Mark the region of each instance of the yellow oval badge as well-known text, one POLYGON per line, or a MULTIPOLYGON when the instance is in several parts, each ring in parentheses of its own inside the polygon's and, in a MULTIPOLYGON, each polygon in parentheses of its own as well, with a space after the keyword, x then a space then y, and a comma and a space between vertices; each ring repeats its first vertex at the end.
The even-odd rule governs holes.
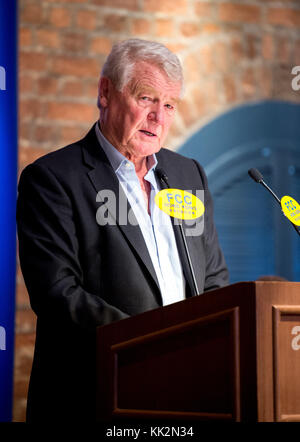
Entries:
POLYGON ((157 193, 155 197, 155 202, 158 207, 165 213, 173 217, 186 220, 190 220, 198 218, 202 216, 205 210, 204 205, 200 199, 191 193, 183 190, 177 189, 164 189, 157 193))
POLYGON ((289 196, 283 196, 281 199, 281 206, 284 213, 287 218, 294 224, 298 226, 300 226, 300 206, 296 200, 289 196))

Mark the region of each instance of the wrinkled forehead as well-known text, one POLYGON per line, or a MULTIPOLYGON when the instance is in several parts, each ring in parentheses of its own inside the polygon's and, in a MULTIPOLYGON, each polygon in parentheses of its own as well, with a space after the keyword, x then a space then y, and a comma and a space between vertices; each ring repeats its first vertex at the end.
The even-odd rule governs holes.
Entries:
POLYGON ((136 95, 140 93, 148 93, 169 96, 175 100, 179 99, 180 94, 182 86, 181 81, 175 81, 170 78, 163 69, 155 65, 148 63, 144 62, 140 62, 135 64, 132 74, 131 79, 127 86, 131 94, 136 95))

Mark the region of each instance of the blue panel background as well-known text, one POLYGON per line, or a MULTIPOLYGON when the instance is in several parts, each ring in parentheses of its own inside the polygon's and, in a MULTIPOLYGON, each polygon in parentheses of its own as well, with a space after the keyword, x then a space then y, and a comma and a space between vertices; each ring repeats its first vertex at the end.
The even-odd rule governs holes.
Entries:
POLYGON ((12 417, 13 364, 14 348, 14 322, 15 300, 15 275, 16 253, 16 232, 15 217, 17 170, 17 92, 16 88, 17 70, 17 0, 0 1, 0 66, 4 67, 6 74, 6 90, 0 90, 0 175, 1 179, 0 192, 0 277, 1 284, 0 297, 0 326, 6 329, 6 350, 0 350, 0 421, 10 421, 12 417))
POLYGON ((253 166, 261 170, 267 183, 272 187, 280 198, 287 193, 300 202, 300 104, 275 101, 266 101, 238 107, 220 116, 197 132, 179 149, 179 153, 196 159, 205 167, 215 206, 215 220, 221 244, 229 269, 232 283, 237 281, 254 280, 263 275, 278 275, 294 281, 300 281, 300 240, 293 228, 283 216, 279 206, 265 189, 250 179, 247 172, 253 166))

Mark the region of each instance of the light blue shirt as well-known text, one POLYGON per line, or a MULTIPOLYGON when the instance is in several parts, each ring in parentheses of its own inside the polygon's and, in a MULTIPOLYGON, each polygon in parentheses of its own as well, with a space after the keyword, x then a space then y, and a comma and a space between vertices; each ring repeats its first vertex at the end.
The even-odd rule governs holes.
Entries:
POLYGON ((173 229, 170 217, 159 209, 156 205, 154 200, 156 193, 160 190, 157 183, 154 171, 157 164, 157 160, 155 154, 151 155, 147 157, 147 165, 148 171, 144 179, 150 183, 151 189, 149 205, 150 215, 149 215, 146 204, 138 178, 136 174, 134 164, 124 156, 104 137, 99 128, 99 124, 96 124, 96 134, 99 142, 109 160, 112 167, 115 172, 129 202, 141 230, 156 273, 162 295, 163 305, 167 305, 185 299, 185 281, 179 256, 173 229))

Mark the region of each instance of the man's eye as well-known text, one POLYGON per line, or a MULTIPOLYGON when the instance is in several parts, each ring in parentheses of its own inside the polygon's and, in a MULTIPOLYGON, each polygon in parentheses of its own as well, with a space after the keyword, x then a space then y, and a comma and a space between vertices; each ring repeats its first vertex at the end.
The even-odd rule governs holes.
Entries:
POLYGON ((150 98, 146 96, 143 96, 142 98, 141 96, 141 100, 146 101, 150 100, 150 98))
POLYGON ((167 104, 164 106, 168 109, 172 110, 174 107, 172 105, 168 104, 167 104))

